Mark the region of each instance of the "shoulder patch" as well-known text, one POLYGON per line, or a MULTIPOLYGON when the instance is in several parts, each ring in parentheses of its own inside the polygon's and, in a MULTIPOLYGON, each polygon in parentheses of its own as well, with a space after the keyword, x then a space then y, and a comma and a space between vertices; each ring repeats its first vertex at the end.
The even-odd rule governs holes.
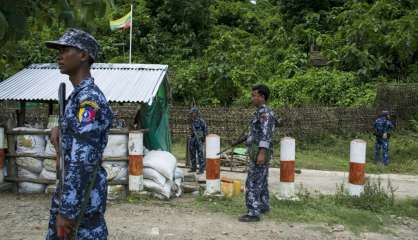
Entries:
POLYGON ((97 103, 93 101, 82 101, 80 104, 80 106, 78 116, 79 122, 82 124, 87 124, 92 122, 95 118, 97 111, 100 109, 97 103))

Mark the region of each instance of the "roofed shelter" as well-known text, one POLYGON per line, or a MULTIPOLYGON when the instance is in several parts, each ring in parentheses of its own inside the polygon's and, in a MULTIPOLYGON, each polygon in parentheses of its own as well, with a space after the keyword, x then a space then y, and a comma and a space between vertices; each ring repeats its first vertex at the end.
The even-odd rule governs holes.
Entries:
MULTIPOLYGON (((144 145, 151 150, 159 149, 169 151, 171 147, 171 141, 169 128, 168 87, 167 73, 168 69, 168 65, 148 64, 118 64, 96 63, 91 66, 91 72, 95 82, 103 92, 109 102, 114 103, 137 103, 141 104, 141 118, 142 128, 147 128, 149 131, 145 133, 144 140, 144 145)), ((73 87, 67 75, 60 74, 57 64, 33 64, 0 83, 0 101, 19 101, 21 108, 18 121, 19 125, 23 125, 25 114, 25 110, 26 102, 49 103, 49 114, 53 113, 53 103, 58 102, 58 87, 61 82, 66 83, 67 94, 67 99, 73 89, 73 87)))

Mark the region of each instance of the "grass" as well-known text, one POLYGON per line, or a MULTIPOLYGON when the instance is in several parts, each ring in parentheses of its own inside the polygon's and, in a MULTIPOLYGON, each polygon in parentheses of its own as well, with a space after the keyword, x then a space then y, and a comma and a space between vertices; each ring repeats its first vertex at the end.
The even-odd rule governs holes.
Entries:
MULTIPOLYGON (((379 179, 377 182, 367 183, 363 194, 359 197, 353 197, 348 195, 343 185, 337 186, 337 190, 335 195, 312 195, 307 190, 302 187, 298 194, 299 201, 288 201, 278 200, 273 196, 270 197, 270 205, 271 211, 263 217, 274 222, 282 222, 293 223, 291 222, 318 224, 323 223, 330 225, 342 224, 347 229, 355 233, 370 232, 392 233, 393 226, 401 224, 408 218, 418 220, 418 199, 410 199, 396 200, 394 197, 394 192, 389 181, 385 189, 379 179)), ((239 197, 231 198, 200 197, 194 198, 189 195, 169 201, 162 201, 154 198, 148 195, 136 195, 128 196, 126 201, 131 204, 138 204, 156 207, 166 207, 191 210, 190 208, 204 212, 213 212, 227 215, 236 218, 246 213, 243 193, 239 197)))
MULTIPOLYGON (((408 217, 418 220, 418 200, 405 200, 393 202, 387 205, 377 203, 377 207, 370 209, 366 207, 367 202, 387 193, 368 194, 366 197, 355 198, 348 196, 346 193, 340 192, 335 195, 323 195, 312 197, 307 191, 299 193, 300 201, 280 201, 273 197, 271 198, 270 203, 271 211, 264 218, 278 222, 326 223, 330 225, 341 224, 350 230, 356 233, 368 231, 369 232, 389 232, 389 227, 398 222, 397 217, 408 217), (353 201, 362 204, 352 204, 353 201)), ((243 196, 231 199, 220 199, 200 197, 196 199, 193 205, 198 208, 204 209, 213 212, 218 212, 237 217, 245 213, 244 198, 243 196)), ((389 195, 386 196, 390 199, 389 195)))
MULTIPOLYGON (((391 173, 418 174, 418 138, 416 134, 405 131, 399 131, 393 133, 390 140, 389 153, 390 164, 386 167, 381 166, 374 163, 374 146, 375 140, 373 135, 367 134, 325 135, 306 138, 302 140, 296 139, 296 168, 302 168, 323 170, 344 171, 348 171, 349 151, 350 141, 356 138, 360 138, 367 141, 367 148, 366 171, 369 173, 391 173)), ((181 161, 185 160, 186 143, 185 139, 173 139, 172 153, 181 161)), ((280 146, 278 142, 275 146, 275 159, 273 163, 273 167, 279 167, 280 146)))

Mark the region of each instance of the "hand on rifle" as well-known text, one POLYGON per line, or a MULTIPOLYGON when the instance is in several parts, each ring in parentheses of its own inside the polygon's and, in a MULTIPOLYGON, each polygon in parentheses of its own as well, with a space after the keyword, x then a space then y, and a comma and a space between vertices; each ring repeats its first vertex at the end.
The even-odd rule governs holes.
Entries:
POLYGON ((65 235, 65 236, 69 236, 73 232, 75 225, 75 220, 67 219, 62 216, 59 213, 56 218, 56 224, 57 232, 61 231, 58 229, 62 228, 64 229, 65 235))
POLYGON ((50 140, 53 145, 56 148, 54 149, 58 149, 59 143, 59 137, 60 131, 59 133, 59 128, 55 127, 51 129, 50 140))
POLYGON ((264 148, 260 148, 259 151, 258 155, 257 156, 257 162, 256 160, 257 165, 261 165, 265 164, 265 154, 266 150, 264 148))

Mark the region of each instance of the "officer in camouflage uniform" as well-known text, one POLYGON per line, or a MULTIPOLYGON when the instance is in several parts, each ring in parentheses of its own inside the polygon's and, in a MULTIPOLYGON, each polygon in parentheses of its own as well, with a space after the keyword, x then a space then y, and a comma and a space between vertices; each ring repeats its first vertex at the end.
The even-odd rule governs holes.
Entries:
POLYGON ((375 145, 374 154, 375 162, 380 162, 380 150, 382 147, 383 163, 386 167, 389 163, 388 151, 389 145, 390 132, 391 130, 394 126, 392 122, 390 120, 390 116, 388 111, 382 111, 382 112, 379 117, 375 120, 374 125, 374 133, 376 137, 376 141, 375 145))
POLYGON ((269 90, 267 86, 263 85, 257 85, 252 88, 252 103, 257 108, 250 123, 250 128, 246 143, 250 159, 249 164, 248 174, 246 182, 246 191, 245 196, 246 206, 248 210, 247 214, 239 218, 239 221, 244 222, 254 222, 260 220, 260 215, 266 213, 270 210, 269 203, 268 180, 268 174, 269 164, 273 151, 273 144, 272 140, 277 120, 273 111, 265 104, 269 96, 269 90))
POLYGON ((199 162, 199 174, 203 174, 205 167, 206 163, 205 159, 203 155, 203 147, 205 139, 208 134, 208 129, 206 123, 203 119, 199 117, 199 110, 195 107, 191 109, 192 124, 191 125, 191 137, 189 143, 189 149, 191 165, 191 169, 190 172, 195 172, 197 167, 197 162, 199 162), (196 162, 196 155, 198 160, 196 162))
POLYGON ((46 240, 58 239, 57 228, 64 228, 66 236, 73 236, 77 239, 87 240, 92 239, 107 239, 108 232, 104 217, 106 208, 107 190, 107 173, 101 165, 103 151, 107 143, 108 133, 112 123, 112 112, 104 95, 95 84, 90 72, 90 66, 97 58, 99 46, 95 39, 88 33, 75 29, 68 29, 59 40, 46 42, 47 47, 59 50, 58 62, 61 73, 69 75, 69 78, 73 85, 74 89, 68 99, 61 125, 61 139, 59 137, 58 129, 53 129, 51 133, 51 140, 55 146, 61 140, 65 166, 64 181, 63 189, 57 189, 52 198, 48 231, 46 240), (82 216, 78 230, 75 229, 77 217, 82 216), (81 212, 82 204, 85 198, 89 198, 86 202, 85 211, 81 212), (91 193, 86 192, 90 183, 93 183, 91 193), (60 200, 60 193, 63 194, 60 200))
POLYGON ((112 128, 120 129, 125 128, 126 128, 126 123, 123 119, 119 117, 119 112, 117 111, 113 111, 113 117, 112 128))

